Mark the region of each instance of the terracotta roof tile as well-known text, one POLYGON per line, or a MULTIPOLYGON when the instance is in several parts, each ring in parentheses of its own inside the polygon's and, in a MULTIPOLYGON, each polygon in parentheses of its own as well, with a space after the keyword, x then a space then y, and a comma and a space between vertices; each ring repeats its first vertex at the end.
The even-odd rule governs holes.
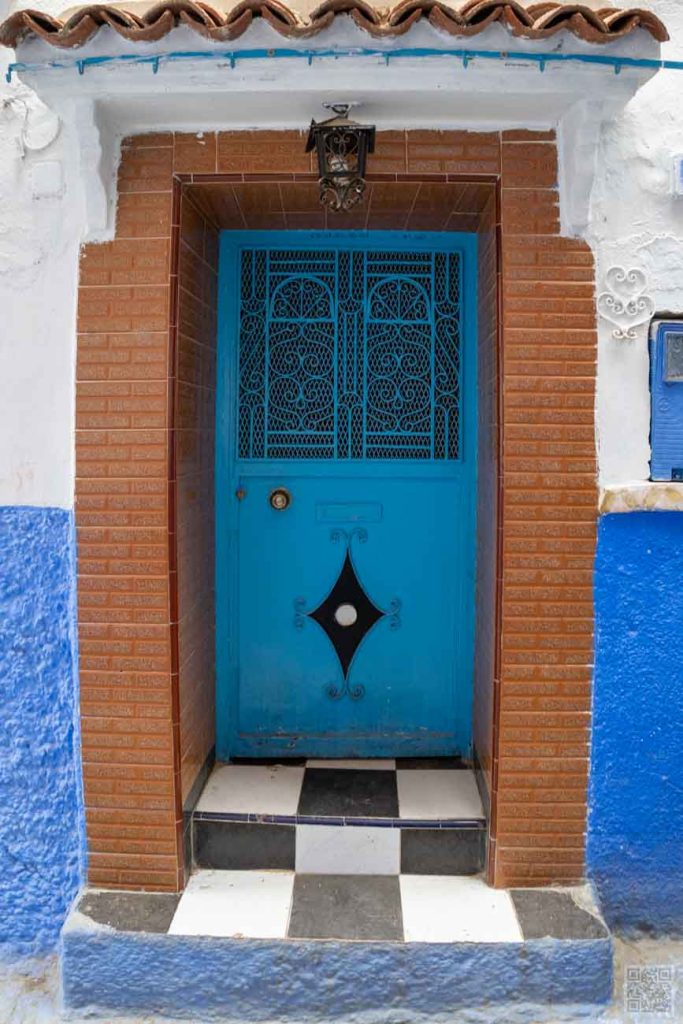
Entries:
POLYGON ((162 0, 158 2, 133 2, 126 5, 110 4, 90 4, 72 10, 57 18, 37 10, 26 9, 15 12, 0 25, 0 43, 13 48, 27 36, 38 37, 57 47, 70 48, 82 45, 106 24, 122 37, 133 42, 158 41, 177 25, 187 25, 198 34, 213 41, 226 42, 240 37, 255 19, 264 19, 284 37, 303 38, 315 35, 330 24, 338 15, 347 14, 364 30, 374 37, 400 36, 419 20, 426 20, 439 29, 457 37, 475 36, 493 23, 503 24, 514 36, 541 41, 564 29, 590 44, 611 42, 641 28, 660 42, 668 38, 666 28, 652 11, 641 8, 596 7, 590 3, 505 0, 404 0, 390 7, 380 7, 366 0, 326 0, 312 7, 309 0, 293 0, 296 6, 291 7, 277 0, 219 0, 213 4, 192 0, 162 0))

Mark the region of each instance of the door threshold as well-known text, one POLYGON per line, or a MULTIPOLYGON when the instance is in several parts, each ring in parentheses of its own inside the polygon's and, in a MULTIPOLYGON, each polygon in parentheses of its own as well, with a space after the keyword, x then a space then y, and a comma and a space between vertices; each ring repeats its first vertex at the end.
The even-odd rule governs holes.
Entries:
POLYGON ((340 874, 396 875, 403 873, 431 875, 475 875, 484 868, 487 826, 474 772, 458 759, 423 759, 412 762, 388 760, 372 762, 310 760, 302 763, 216 764, 190 817, 191 863, 198 868, 228 870, 289 870, 321 875, 340 874))

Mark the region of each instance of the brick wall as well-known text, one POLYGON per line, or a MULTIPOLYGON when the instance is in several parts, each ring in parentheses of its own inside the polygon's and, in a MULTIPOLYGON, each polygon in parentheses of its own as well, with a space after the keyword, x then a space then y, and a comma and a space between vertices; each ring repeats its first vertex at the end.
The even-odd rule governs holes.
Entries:
MULTIPOLYGON (((173 174, 215 186, 227 174, 241 213, 250 202, 249 227, 285 227, 297 212, 296 184, 311 181, 311 165, 299 134, 265 132, 196 136, 150 135, 130 140, 123 149, 115 242, 84 249, 80 295, 77 400, 77 505, 83 745, 91 882, 100 884, 172 889, 182 884, 182 802, 208 739, 209 664, 199 669, 191 657, 205 628, 211 581, 205 572, 197 591, 183 592, 183 566, 209 558, 209 546, 195 538, 197 520, 184 507, 186 486, 209 487, 207 429, 210 385, 198 384, 194 374, 207 372, 211 342, 207 333, 215 265, 206 248, 206 220, 184 233, 185 271, 172 262, 173 174), (175 338, 175 270, 192 282, 178 315, 200 318, 175 338), (262 187, 255 208, 252 183, 260 177, 262 187), (204 680, 195 705, 192 689, 204 680), (185 397, 187 421, 179 419, 185 397)), ((491 868, 496 884, 533 884, 578 878, 582 869, 592 641, 591 579, 596 507, 593 420, 595 349, 592 258, 584 244, 558 238, 555 145, 550 135, 440 132, 380 133, 371 166, 374 180, 395 188, 396 198, 357 213, 358 226, 444 228, 438 185, 467 181, 501 182, 502 280, 500 554, 499 600, 502 618, 495 703, 500 718, 491 732, 489 773, 493 806, 491 868)))
POLYGON ((79 299, 76 419, 76 511, 78 547, 79 631, 83 760, 90 877, 91 884, 174 889, 179 885, 178 830, 180 819, 174 727, 177 721, 171 675, 168 484, 170 429, 169 379, 172 371, 169 350, 172 182, 173 138, 151 136, 125 148, 120 171, 116 239, 111 243, 88 246, 83 250, 79 299))
POLYGON ((502 613, 497 735, 494 751, 492 864, 496 883, 502 886, 574 881, 583 870, 593 636, 592 580, 597 504, 594 423, 594 399, 596 347, 593 255, 583 242, 559 238, 556 150, 552 134, 504 133, 501 146, 502 276, 502 556, 502 613))
POLYGON ((499 474, 498 427, 499 372, 498 315, 499 286, 498 247, 498 194, 493 192, 481 217, 478 238, 477 292, 478 296, 477 325, 478 338, 477 359, 478 402, 477 407, 478 453, 477 478, 477 548, 475 614, 475 661, 473 695, 473 744, 489 798, 493 788, 494 710, 494 679, 496 675, 497 631, 498 626, 497 581, 499 572, 498 555, 498 523, 497 506, 499 474))
POLYGON ((218 231, 193 201, 185 189, 181 191, 177 242, 177 310, 175 344, 174 444, 175 458, 175 526, 177 557, 177 615, 171 619, 177 621, 180 776, 182 804, 186 806, 193 787, 215 744, 215 670, 214 489, 217 314, 218 231))

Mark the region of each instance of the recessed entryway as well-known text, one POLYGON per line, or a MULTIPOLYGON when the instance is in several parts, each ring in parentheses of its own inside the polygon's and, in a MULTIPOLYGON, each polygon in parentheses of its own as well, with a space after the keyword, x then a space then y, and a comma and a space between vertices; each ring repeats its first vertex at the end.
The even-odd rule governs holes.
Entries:
POLYGON ((336 224, 320 207, 316 180, 299 133, 264 131, 195 136, 167 133, 127 139, 123 144, 115 239, 85 248, 81 265, 77 398, 77 497, 81 710, 91 883, 175 890, 185 884, 182 819, 203 786, 215 743, 214 547, 216 310, 219 231, 289 230, 452 231, 476 235, 478 338, 477 562, 473 737, 495 824, 487 877, 498 885, 576 880, 582 872, 592 618, 590 599, 595 511, 590 414, 594 354, 593 261, 586 243, 559 237, 556 145, 552 133, 385 132, 375 151, 363 208, 336 224), (558 635, 560 610, 571 597, 583 609, 569 636, 558 635), (573 815, 547 820, 547 805, 561 790, 573 815), (572 296, 572 322, 566 318, 568 287, 572 296), (129 547, 122 562, 123 527, 129 547), (146 835, 153 812, 154 839, 146 835), (579 457, 586 471, 571 470, 579 457))
MULTIPOLYGON (((212 253, 219 234, 215 523, 217 667, 216 753, 220 763, 204 790, 196 784, 185 804, 186 866, 212 870, 291 870, 332 875, 475 874, 485 867, 487 824, 473 769, 472 705, 476 660, 479 686, 491 687, 490 650, 475 653, 475 618, 487 618, 494 587, 495 503, 482 504, 477 469, 479 443, 490 445, 494 403, 495 249, 491 244, 497 197, 493 183, 371 182, 366 207, 315 230, 281 230, 277 216, 267 214, 275 185, 267 181, 241 184, 210 182, 182 186, 182 235, 210 238, 212 253), (391 230, 367 230, 380 211, 391 230)), ((315 207, 315 181, 278 185, 279 202, 315 207)), ((200 277, 197 306, 181 291, 179 327, 209 302, 200 277)), ((208 426, 208 409, 198 407, 203 432, 208 426)))

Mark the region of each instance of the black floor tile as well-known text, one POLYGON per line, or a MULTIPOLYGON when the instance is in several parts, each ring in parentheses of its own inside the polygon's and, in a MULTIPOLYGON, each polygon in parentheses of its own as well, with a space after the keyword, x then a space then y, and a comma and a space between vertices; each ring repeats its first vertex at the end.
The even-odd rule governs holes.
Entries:
POLYGON ((306 768, 297 812, 302 815, 362 817, 399 817, 396 773, 390 770, 334 769, 316 769, 306 768))
POLYGON ((383 876, 297 875, 294 884, 293 902, 288 934, 290 938, 403 941, 403 932, 399 880, 397 876, 383 876))
POLYGON ((587 911, 577 906, 569 893, 551 891, 518 889, 510 891, 513 900, 524 939, 538 939, 548 937, 560 939, 599 939, 608 937, 608 933, 603 923, 587 911))
POLYGON ((464 770, 471 769, 471 765, 467 763, 459 757, 425 757, 421 758, 398 758, 396 761, 396 768, 402 770, 412 769, 421 770, 450 769, 457 770, 464 770))
POLYGON ((79 902, 77 910, 98 923, 109 926, 119 931, 167 933, 180 899, 180 894, 167 893, 117 892, 86 892, 79 902))
POLYGON ((485 829, 402 829, 401 834, 401 872, 405 874, 440 875, 471 875, 479 873, 484 868, 485 838, 485 829))
POLYGON ((265 870, 270 869, 295 870, 295 825, 286 825, 200 820, 194 819, 194 862, 199 868, 230 870, 265 870))

